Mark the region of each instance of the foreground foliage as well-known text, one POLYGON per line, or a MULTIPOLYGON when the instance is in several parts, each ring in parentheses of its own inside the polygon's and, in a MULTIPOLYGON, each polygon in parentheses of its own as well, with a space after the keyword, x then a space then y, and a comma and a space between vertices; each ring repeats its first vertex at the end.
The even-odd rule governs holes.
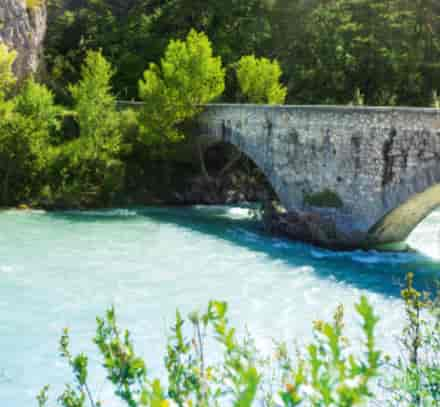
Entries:
MULTIPOLYGON (((439 319, 440 301, 413 289, 411 274, 402 293, 408 319, 402 333, 403 354, 396 363, 392 363, 376 346, 376 327, 379 320, 365 296, 355 306, 363 336, 359 350, 352 354, 348 340, 344 335, 344 309, 339 305, 331 322, 316 321, 313 328, 314 338, 310 345, 296 351, 295 356, 290 355, 286 343, 276 343, 273 357, 261 357, 250 334, 238 335, 228 322, 226 302, 211 301, 204 313, 193 312, 185 320, 178 311, 168 342, 164 361, 168 379, 164 381, 151 377, 147 364, 136 352, 129 332, 119 329, 114 308, 110 308, 103 318, 98 318, 94 342, 97 346, 107 375, 106 379, 113 387, 116 398, 129 407, 150 406, 225 406, 248 407, 256 405, 271 406, 323 406, 346 407, 374 403, 385 406, 438 406, 440 394, 440 326, 439 319)), ((104 406, 94 393, 89 376, 89 360, 86 354, 73 355, 70 350, 69 331, 64 329, 60 342, 60 353, 72 369, 74 380, 57 399, 57 405, 64 407, 104 406)), ((40 407, 47 407, 49 402, 49 386, 45 386, 37 398, 40 407)))
MULTIPOLYGON (((167 384, 149 377, 146 362, 136 354, 130 334, 119 329, 114 309, 109 309, 103 319, 98 318, 95 342, 103 359, 103 365, 107 373, 107 380, 113 385, 115 395, 129 407, 144 406, 191 405, 208 406, 233 405, 243 407, 251 406, 258 400, 264 400, 266 405, 281 404, 285 406, 293 406, 306 403, 316 406, 350 406, 360 404, 372 396, 371 387, 372 379, 376 377, 381 363, 381 353, 376 349, 374 333, 378 320, 366 298, 362 298, 356 309, 361 319, 364 337, 363 354, 360 358, 347 352, 347 344, 343 334, 343 308, 339 307, 331 323, 317 322, 314 327, 315 339, 308 347, 306 352, 298 356, 294 362, 290 358, 284 345, 279 345, 276 351, 277 355, 275 363, 280 374, 276 382, 268 382, 265 376, 266 362, 260 358, 251 337, 240 338, 228 323, 226 303, 212 301, 204 314, 192 313, 185 321, 178 311, 167 347, 165 362, 168 378, 167 384), (213 340, 223 357, 219 363, 211 363, 207 348, 213 345, 213 340), (194 333, 192 337, 186 337, 188 322, 194 333)), ((60 342, 61 356, 67 360, 74 373, 75 383, 67 386, 58 399, 59 405, 66 407, 101 406, 101 402, 94 398, 88 375, 88 358, 85 354, 72 355, 69 346, 69 333, 65 330, 60 342)), ((48 387, 38 397, 41 407, 47 404, 48 387)))
POLYGON ((396 373, 389 384, 393 394, 392 400, 394 405, 427 406, 440 406, 440 296, 433 299, 427 294, 418 292, 413 286, 413 274, 408 274, 407 288, 401 292, 406 305, 407 324, 404 330, 401 345, 404 351, 394 367, 396 373))

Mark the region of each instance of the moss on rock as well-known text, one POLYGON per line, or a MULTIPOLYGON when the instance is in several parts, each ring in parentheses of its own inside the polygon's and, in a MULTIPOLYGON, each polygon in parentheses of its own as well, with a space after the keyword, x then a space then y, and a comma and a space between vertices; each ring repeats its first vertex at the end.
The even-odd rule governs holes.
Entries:
POLYGON ((320 207, 325 208, 343 208, 343 202, 337 193, 328 189, 326 189, 318 193, 306 194, 304 197, 304 204, 308 206, 320 207))

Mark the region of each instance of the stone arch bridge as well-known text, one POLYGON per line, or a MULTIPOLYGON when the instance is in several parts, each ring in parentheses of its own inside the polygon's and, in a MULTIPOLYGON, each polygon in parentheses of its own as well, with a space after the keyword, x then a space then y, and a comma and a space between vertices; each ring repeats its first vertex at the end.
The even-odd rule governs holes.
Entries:
POLYGON ((268 179, 283 205, 290 213, 308 217, 320 231, 314 238, 318 243, 356 247, 390 244, 404 241, 415 227, 440 204, 440 109, 308 106, 208 105, 198 119, 200 140, 205 147, 220 142, 231 143, 255 162, 268 179))

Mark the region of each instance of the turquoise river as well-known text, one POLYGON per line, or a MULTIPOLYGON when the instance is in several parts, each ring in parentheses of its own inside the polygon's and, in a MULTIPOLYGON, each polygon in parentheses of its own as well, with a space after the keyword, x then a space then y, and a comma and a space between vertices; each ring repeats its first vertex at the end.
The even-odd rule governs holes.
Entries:
POLYGON ((262 353, 270 353, 274 339, 302 343, 310 339, 312 320, 330 318, 338 303, 346 305, 350 338, 359 336, 352 305, 365 293, 382 316, 379 328, 380 344, 392 355, 397 351, 395 344, 403 323, 402 304, 399 298, 400 287, 407 271, 415 272, 418 288, 430 287, 440 274, 440 219, 440 212, 435 212, 411 235, 409 242, 419 253, 333 252, 268 236, 261 233, 245 208, 212 207, 194 207, 185 209, 159 208, 57 213, 6 211, 0 212, 0 407, 36 407, 35 396, 43 384, 50 383, 55 394, 70 377, 63 362, 58 356, 57 344, 62 328, 70 326, 73 350, 90 352, 95 391, 108 401, 110 388, 103 386, 97 355, 91 342, 94 332, 96 315, 101 315, 109 305, 115 304, 120 317, 120 324, 131 329, 138 350, 146 359, 151 372, 161 376, 166 338, 177 307, 185 313, 205 305, 211 299, 227 300, 230 304, 232 321, 242 333, 246 326, 253 334, 262 353))

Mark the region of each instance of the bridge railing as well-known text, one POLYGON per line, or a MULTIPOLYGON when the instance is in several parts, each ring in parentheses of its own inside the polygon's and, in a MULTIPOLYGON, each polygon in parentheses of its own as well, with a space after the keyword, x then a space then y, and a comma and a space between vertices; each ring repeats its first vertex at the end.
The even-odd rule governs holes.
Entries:
MULTIPOLYGON (((213 103, 211 104, 202 105, 198 107, 236 108, 239 107, 244 108, 259 109, 263 110, 272 109, 290 110, 288 109, 306 110, 338 112, 366 112, 389 113, 395 112, 410 113, 424 113, 440 115, 440 108, 422 107, 390 106, 363 106, 341 105, 273 105, 255 104, 213 103)), ((132 100, 117 100, 115 105, 122 107, 134 107, 139 108, 145 105, 145 102, 132 100)))

